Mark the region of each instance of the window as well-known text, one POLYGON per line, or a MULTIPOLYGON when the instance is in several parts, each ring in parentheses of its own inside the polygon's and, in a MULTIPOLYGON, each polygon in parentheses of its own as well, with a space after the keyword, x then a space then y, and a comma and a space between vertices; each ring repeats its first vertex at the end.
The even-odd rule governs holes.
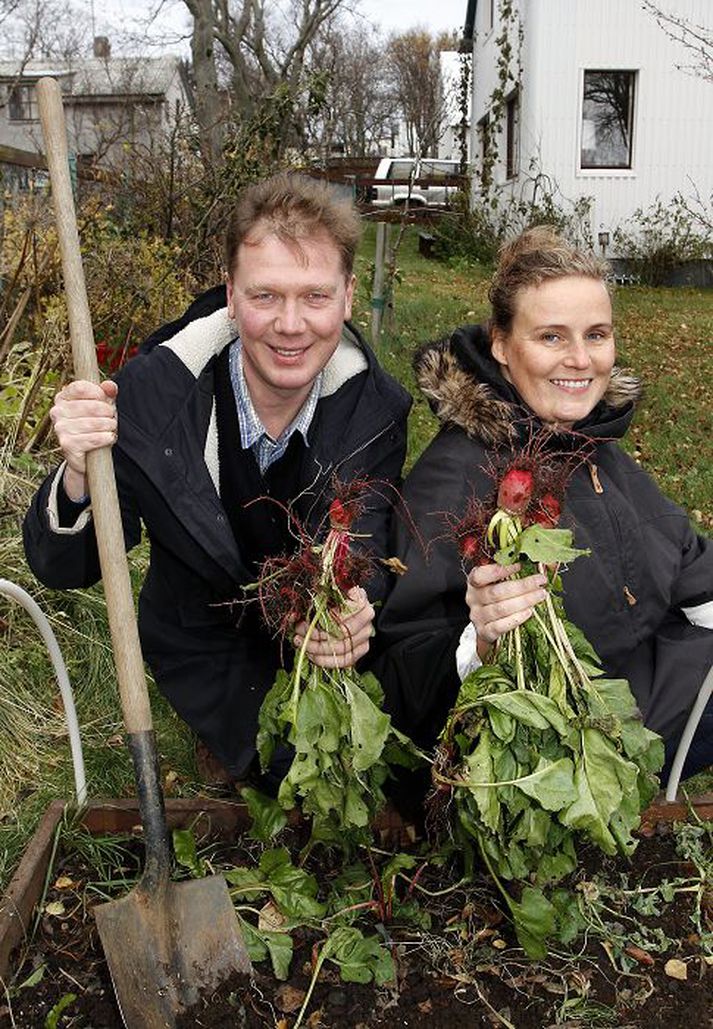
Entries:
POLYGON ((393 160, 389 168, 386 177, 390 179, 405 180, 409 179, 413 172, 415 162, 412 160, 393 160))
POLYGON ((518 175, 519 168, 519 125, 520 117, 519 94, 516 89, 507 101, 506 110, 506 178, 511 179, 518 175))
POLYGON ((580 168, 585 169, 628 169, 632 167, 632 138, 636 72, 632 71, 597 70, 584 70, 580 168))
POLYGON ((492 182, 492 156, 490 152, 490 120, 489 115, 485 115, 478 123, 478 132, 480 143, 480 167, 481 189, 485 192, 489 189, 492 182))
POLYGON ((39 116, 36 95, 34 85, 17 85, 10 90, 8 101, 8 113, 10 121, 39 121, 39 116))
POLYGON ((458 162, 449 160, 425 159, 420 162, 419 176, 423 178, 433 178, 438 179, 447 178, 458 174, 458 162))

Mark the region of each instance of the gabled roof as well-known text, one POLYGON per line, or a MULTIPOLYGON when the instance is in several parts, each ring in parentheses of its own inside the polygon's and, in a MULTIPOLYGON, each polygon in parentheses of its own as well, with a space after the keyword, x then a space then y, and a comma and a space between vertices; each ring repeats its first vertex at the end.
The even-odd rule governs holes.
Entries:
POLYGON ((82 98, 127 95, 164 96, 179 71, 180 58, 173 56, 154 58, 149 57, 133 58, 78 58, 72 61, 49 59, 28 60, 21 69, 17 61, 0 60, 0 81, 18 81, 35 81, 42 76, 52 76, 58 79, 65 95, 82 98))

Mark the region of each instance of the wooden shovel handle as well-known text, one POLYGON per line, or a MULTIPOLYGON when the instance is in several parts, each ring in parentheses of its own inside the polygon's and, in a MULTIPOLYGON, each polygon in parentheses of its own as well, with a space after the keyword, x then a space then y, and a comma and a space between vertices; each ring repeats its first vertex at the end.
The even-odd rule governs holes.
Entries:
MULTIPOLYGON (((124 721, 128 733, 151 731, 152 720, 126 556, 122 524, 110 446, 89 452, 86 458, 93 515, 124 721)), ((54 78, 43 78, 37 84, 37 95, 53 198, 65 285, 75 376, 98 384, 100 379, 80 250, 79 239, 69 171, 66 130, 60 87, 54 78)))

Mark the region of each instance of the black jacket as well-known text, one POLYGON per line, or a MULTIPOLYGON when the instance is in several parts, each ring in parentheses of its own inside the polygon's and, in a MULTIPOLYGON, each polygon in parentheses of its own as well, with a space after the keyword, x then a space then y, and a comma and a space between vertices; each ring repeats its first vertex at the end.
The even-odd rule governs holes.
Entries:
MULTIPOLYGON (((576 470, 567 491, 562 523, 574 529, 576 546, 591 548, 592 556, 578 558, 563 574, 565 609, 594 645, 610 675, 628 678, 649 727, 668 737, 678 731, 713 660, 713 631, 692 625, 682 611, 713 600, 713 546, 693 531, 686 513, 661 494, 652 479, 614 441, 626 433, 639 394, 638 383, 615 368, 607 395, 587 418, 574 427, 577 437, 552 436, 553 447, 580 446, 583 435, 593 442, 590 460, 576 470)), ((443 426, 406 479, 403 495, 421 537, 399 524, 393 550, 409 568, 399 581, 387 600, 380 622, 382 644, 387 650, 377 665, 395 719, 425 742, 438 731, 459 687, 454 658, 459 639, 468 620, 463 569, 453 541, 444 537, 443 511, 463 515, 469 496, 487 497, 494 485, 485 470, 498 450, 506 451, 538 426, 490 354, 487 332, 480 326, 466 326, 444 341, 426 346, 416 357, 418 382, 443 426)))
MULTIPOLYGON (((127 551, 140 541, 142 522, 150 540, 150 566, 139 599, 139 627, 144 655, 160 688, 180 714, 236 776, 241 775, 253 757, 258 709, 280 662, 279 647, 259 625, 257 617, 240 617, 244 609, 231 603, 242 596, 241 586, 255 580, 251 557, 236 540, 218 492, 219 479, 217 433, 214 412, 214 367, 218 353, 235 338, 235 329, 226 312, 224 291, 217 289, 199 299, 181 320, 157 332, 118 375, 119 438, 113 452, 127 551)), ((363 475, 378 484, 355 531, 369 534, 369 544, 377 555, 386 555, 391 499, 386 483, 399 484, 406 443, 406 422, 411 398, 380 366, 354 328, 346 324, 341 343, 325 370, 323 389, 309 432, 309 446, 302 447, 296 515, 312 530, 322 521, 331 498, 329 484, 334 473, 344 480, 363 475)), ((55 532, 49 523, 58 473, 51 474, 35 496, 23 525, 27 558, 37 578, 52 588, 84 587, 101 577, 91 518, 77 533, 55 532)), ((372 600, 384 593, 383 581, 368 587, 372 600)))

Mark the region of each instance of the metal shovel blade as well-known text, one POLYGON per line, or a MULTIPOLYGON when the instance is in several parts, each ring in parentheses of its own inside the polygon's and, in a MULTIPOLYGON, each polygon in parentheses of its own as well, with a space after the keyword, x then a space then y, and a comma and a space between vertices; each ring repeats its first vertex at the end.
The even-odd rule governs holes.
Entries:
POLYGON ((164 882, 150 892, 143 891, 140 883, 126 897, 99 905, 94 910, 98 929, 109 967, 124 1025, 129 1029, 173 1029, 178 1016, 204 996, 208 997, 223 981, 236 972, 251 976, 252 968, 224 877, 212 876, 181 883, 164 882))

